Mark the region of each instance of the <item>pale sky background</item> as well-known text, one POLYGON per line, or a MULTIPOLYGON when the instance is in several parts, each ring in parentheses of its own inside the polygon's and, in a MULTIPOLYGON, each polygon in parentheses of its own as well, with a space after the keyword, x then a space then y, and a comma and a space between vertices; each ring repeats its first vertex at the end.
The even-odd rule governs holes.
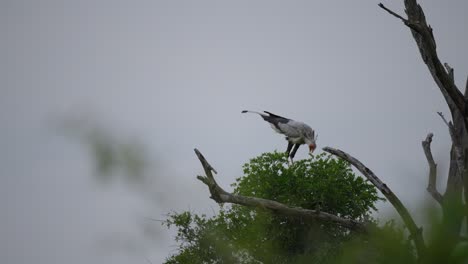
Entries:
MULTIPOLYGON (((203 171, 192 150, 197 146, 218 171, 219 184, 227 188, 241 173, 241 165, 262 152, 285 149, 287 143, 258 117, 239 114, 242 109, 266 110, 310 124, 319 134, 318 147, 331 146, 349 152, 367 165, 389 185, 421 223, 422 203, 431 199, 425 191, 428 169, 420 143, 429 131, 434 133, 433 151, 444 186, 450 140, 446 128, 435 111, 449 112, 441 95, 422 61, 410 32, 402 23, 379 8, 376 1, 208 1, 141 1, 91 0, 75 1, 1 0, 0 5, 0 124, 0 262, 7 264, 34 263, 148 263, 161 263, 174 249, 173 232, 146 217, 161 219, 171 210, 188 210, 209 213, 218 206, 209 197, 207 188, 194 177, 203 171), (144 189, 152 194, 142 195, 118 181, 108 185, 97 184, 91 156, 85 144, 64 135, 56 125, 64 118, 81 118, 99 125, 119 140, 133 140, 143 144, 148 154, 150 182, 144 189)), ((468 0, 440 1, 420 0, 436 37, 440 58, 454 68, 457 85, 464 88, 468 67, 468 0)), ((395 211, 387 204, 380 204, 379 218, 388 219, 395 211)), ((402 14, 403 1, 384 1, 388 7, 402 14)), ((301 147, 296 158, 306 158, 306 147, 301 147)))

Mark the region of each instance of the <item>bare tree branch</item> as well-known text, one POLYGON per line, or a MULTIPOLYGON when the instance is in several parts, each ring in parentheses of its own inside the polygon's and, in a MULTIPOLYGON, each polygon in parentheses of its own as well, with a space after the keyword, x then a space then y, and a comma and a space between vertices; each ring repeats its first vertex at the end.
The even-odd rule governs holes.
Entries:
POLYGON ((450 129, 448 130, 452 130, 450 132, 451 136, 454 132, 454 130, 453 132, 454 128, 451 122, 448 122, 444 116, 442 112, 437 112, 437 113, 448 127, 450 129))
POLYGON ((436 201, 440 204, 442 204, 443 197, 438 191, 436 185, 437 172, 436 167, 437 169, 437 165, 434 161, 431 151, 431 144, 433 136, 433 134, 429 133, 424 141, 422 141, 422 145, 429 167, 429 178, 428 183, 427 190, 436 201))
POLYGON ((462 113, 465 126, 468 130, 468 104, 460 91, 456 86, 453 80, 453 69, 447 71, 440 61, 436 49, 436 43, 432 29, 426 22, 425 15, 421 7, 416 0, 404 0, 405 8, 408 19, 406 19, 396 14, 381 4, 379 6, 394 16, 400 19, 408 26, 412 29, 413 36, 417 44, 423 60, 427 66, 434 80, 440 89, 450 107, 452 102, 449 102, 448 97, 452 100, 457 109, 462 113))
POLYGON ((421 26, 421 32, 413 32, 413 36, 416 41, 423 59, 437 84, 441 90, 445 90, 457 107, 460 112, 465 116, 465 125, 468 127, 466 119, 467 115, 466 108, 466 103, 460 91, 456 86, 454 82, 451 81, 450 74, 446 71, 439 58, 436 49, 436 42, 431 27, 427 24, 423 10, 416 0, 404 0, 406 11, 409 21, 417 21, 421 26))
POLYGON ((401 217, 409 231, 414 242, 420 259, 425 253, 426 249, 422 234, 422 228, 418 228, 414 221, 412 217, 406 208, 396 195, 392 192, 390 188, 385 184, 368 168, 358 160, 350 155, 338 149, 331 148, 326 146, 323 150, 339 157, 347 161, 355 167, 373 184, 380 190, 397 211, 401 217))
POLYGON ((458 142, 458 137, 457 139, 455 128, 452 122, 447 121, 445 117, 442 112, 437 112, 437 113, 441 118, 443 121, 447 126, 448 127, 450 136, 454 145, 455 144, 458 142))
POLYGON ((412 23, 407 19, 404 18, 400 15, 391 10, 386 7, 381 3, 380 3, 377 5, 386 11, 390 14, 399 19, 402 20, 403 23, 410 28, 416 31, 418 31, 417 24, 412 23))
POLYGON ((228 193, 221 188, 216 182, 213 176, 212 172, 217 172, 213 168, 207 161, 198 149, 194 149, 194 150, 204 169, 206 176, 207 177, 199 176, 197 178, 208 186, 211 194, 213 196, 209 197, 219 203, 223 201, 223 200, 222 196, 228 194, 228 193))
POLYGON ((389 13, 397 18, 402 20, 405 24, 410 22, 408 20, 404 18, 400 15, 391 10, 386 7, 381 3, 380 3, 377 5, 389 13))
POLYGON ((315 219, 335 223, 341 226, 348 228, 353 231, 366 232, 368 228, 368 223, 365 223, 349 219, 342 218, 332 214, 316 210, 306 209, 298 207, 291 207, 278 202, 266 199, 238 195, 226 192, 216 182, 211 172, 213 169, 200 152, 195 148, 195 152, 201 163, 206 173, 206 177, 202 176, 198 176, 197 178, 209 187, 212 199, 219 203, 230 203, 242 205, 250 207, 268 210, 281 215, 301 217, 308 219, 315 219))

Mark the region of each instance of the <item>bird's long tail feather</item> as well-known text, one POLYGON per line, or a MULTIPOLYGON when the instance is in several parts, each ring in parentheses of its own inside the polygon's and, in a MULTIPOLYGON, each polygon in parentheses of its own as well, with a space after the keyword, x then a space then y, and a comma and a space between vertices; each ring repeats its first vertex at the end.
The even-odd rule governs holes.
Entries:
POLYGON ((255 111, 245 110, 244 110, 240 113, 250 113, 259 114, 261 116, 268 116, 267 114, 255 111))

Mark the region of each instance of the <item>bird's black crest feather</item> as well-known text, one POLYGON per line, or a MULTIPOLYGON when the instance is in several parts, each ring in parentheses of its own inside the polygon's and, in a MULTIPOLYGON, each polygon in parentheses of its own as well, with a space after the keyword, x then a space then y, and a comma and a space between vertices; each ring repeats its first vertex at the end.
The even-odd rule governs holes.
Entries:
POLYGON ((286 118, 272 113, 267 111, 264 111, 264 113, 266 113, 270 115, 272 117, 281 118, 285 119, 289 119, 290 118, 286 118))
POLYGON ((277 115, 267 111, 263 111, 268 114, 270 115, 268 116, 262 116, 263 119, 273 125, 280 131, 281 131, 281 129, 279 125, 281 123, 287 123, 291 120, 290 119, 277 115))

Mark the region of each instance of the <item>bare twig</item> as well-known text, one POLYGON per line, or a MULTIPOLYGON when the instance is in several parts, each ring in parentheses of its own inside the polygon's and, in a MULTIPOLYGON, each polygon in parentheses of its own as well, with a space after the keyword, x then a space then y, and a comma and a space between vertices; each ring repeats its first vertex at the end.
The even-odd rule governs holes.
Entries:
POLYGON ((422 233, 422 228, 418 228, 414 221, 412 217, 406 208, 396 195, 392 192, 390 188, 384 183, 368 168, 358 160, 350 155, 338 149, 331 148, 326 146, 323 150, 339 157, 347 161, 359 170, 370 182, 376 186, 393 206, 397 211, 401 217, 409 231, 414 242, 419 256, 421 257, 425 254, 426 248, 423 238, 422 233))
POLYGON ((450 78, 452 82, 456 81, 454 79, 454 69, 450 67, 451 66, 447 63, 444 63, 445 68, 446 68, 450 78))
POLYGON ((386 7, 381 3, 380 3, 377 5, 389 13, 397 18, 401 19, 405 24, 408 23, 408 20, 404 18, 400 15, 391 10, 386 7))
POLYGON ((317 210, 306 209, 298 207, 291 207, 281 203, 274 201, 260 198, 238 195, 226 192, 215 181, 211 173, 212 168, 200 152, 196 148, 195 151, 206 173, 206 177, 202 176, 198 176, 197 178, 209 187, 212 199, 219 203, 230 203, 242 205, 254 208, 269 210, 277 214, 297 217, 301 217, 309 219, 316 219, 329 222, 333 222, 354 231, 366 232, 368 228, 368 223, 359 222, 351 219, 347 219, 331 214, 317 210))
POLYGON ((153 264, 149 258, 147 257, 145 257, 145 259, 149 264, 153 264))
POLYGON ((150 221, 161 222, 165 222, 165 220, 162 220, 149 217, 143 217, 146 219, 150 221))
POLYGON ((454 129, 452 123, 447 121, 445 117, 442 112, 437 112, 437 113, 448 127, 450 128, 448 129, 454 129))
POLYGON ((421 31, 420 30, 417 23, 413 23, 413 22, 409 20, 404 18, 400 15, 389 9, 381 3, 380 3, 377 5, 386 11, 393 16, 399 19, 407 26, 413 30, 417 32, 421 31))
POLYGON ((440 204, 442 204, 443 197, 438 191, 436 185, 437 169, 436 171, 437 165, 434 161, 433 156, 431 152, 431 141, 432 143, 433 134, 429 133, 424 141, 422 141, 422 145, 429 167, 429 176, 427 190, 436 201, 440 204))
POLYGON ((449 133, 451 137, 453 143, 457 148, 457 144, 459 141, 458 137, 456 135, 455 127, 451 121, 447 121, 447 120, 443 114, 442 112, 437 112, 437 113, 441 118, 443 121, 447 126, 449 130, 449 133))

